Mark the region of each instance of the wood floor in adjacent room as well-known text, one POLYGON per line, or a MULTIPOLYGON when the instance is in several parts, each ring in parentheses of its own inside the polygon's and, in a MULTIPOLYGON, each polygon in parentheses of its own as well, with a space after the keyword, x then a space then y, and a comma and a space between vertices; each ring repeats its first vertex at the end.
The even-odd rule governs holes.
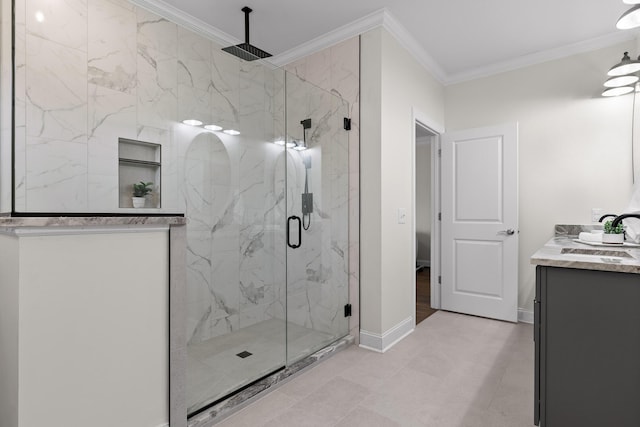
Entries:
POLYGON ((430 268, 422 268, 416 272, 416 324, 418 324, 438 310, 436 310, 431 308, 431 302, 430 298, 431 294, 430 285, 430 268))
POLYGON ((534 377, 534 356, 533 325, 516 324, 442 311, 438 311, 419 324, 413 332, 383 354, 351 346, 298 376, 219 424, 224 427, 249 426, 299 427, 304 426, 333 427, 533 427, 534 377))

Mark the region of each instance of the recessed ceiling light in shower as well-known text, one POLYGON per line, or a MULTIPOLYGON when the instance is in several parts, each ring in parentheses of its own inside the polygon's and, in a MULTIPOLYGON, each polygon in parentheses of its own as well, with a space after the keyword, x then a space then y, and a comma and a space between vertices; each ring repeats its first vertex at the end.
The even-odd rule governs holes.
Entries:
POLYGON ((181 122, 184 124, 192 126, 200 126, 204 123, 202 121, 195 119, 186 119, 181 122))
POLYGON ((226 134, 236 136, 234 135, 239 135, 240 133, 239 131, 232 129, 227 129, 222 131, 226 134))
POLYGON ((204 128, 211 131, 219 131, 223 129, 222 127, 217 125, 211 124, 209 125, 205 125, 204 128))

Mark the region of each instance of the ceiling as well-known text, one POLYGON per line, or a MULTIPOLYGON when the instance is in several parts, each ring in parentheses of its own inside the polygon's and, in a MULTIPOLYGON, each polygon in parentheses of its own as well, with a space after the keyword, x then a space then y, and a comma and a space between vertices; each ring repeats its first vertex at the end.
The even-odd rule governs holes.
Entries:
POLYGON ((567 51, 578 44, 585 45, 585 41, 597 47, 631 38, 630 33, 615 29, 615 23, 620 15, 631 7, 620 0, 374 0, 324 0, 319 1, 299 0, 145 0, 152 3, 162 3, 211 26, 238 41, 244 41, 244 14, 240 11, 243 6, 251 6, 251 43, 277 57, 336 30, 345 28, 364 17, 384 8, 409 34, 429 58, 441 80, 450 80, 456 77, 473 74, 474 70, 498 69, 522 58, 543 57, 545 52, 567 51))

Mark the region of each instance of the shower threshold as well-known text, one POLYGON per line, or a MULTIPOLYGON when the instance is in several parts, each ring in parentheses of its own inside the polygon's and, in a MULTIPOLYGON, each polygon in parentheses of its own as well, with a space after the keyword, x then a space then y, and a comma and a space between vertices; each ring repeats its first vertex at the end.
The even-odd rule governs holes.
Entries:
POLYGON ((306 357, 286 367, 280 368, 231 394, 217 401, 205 408, 190 416, 187 423, 187 427, 209 427, 236 412, 264 395, 293 377, 352 344, 354 340, 353 336, 348 335, 333 342, 325 347, 306 357))

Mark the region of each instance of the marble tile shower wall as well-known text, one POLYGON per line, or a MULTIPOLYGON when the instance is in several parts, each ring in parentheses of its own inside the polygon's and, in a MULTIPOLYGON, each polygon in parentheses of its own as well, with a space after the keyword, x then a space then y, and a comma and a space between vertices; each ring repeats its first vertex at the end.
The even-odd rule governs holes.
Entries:
POLYGON ((16 163, 15 209, 20 212, 123 212, 118 207, 118 137, 160 143, 162 155, 162 209, 154 212, 186 212, 188 219, 188 330, 190 340, 202 340, 273 317, 284 319, 284 158, 284 150, 271 143, 274 136, 284 134, 284 71, 272 70, 258 64, 243 62, 225 53, 215 43, 124 0, 69 0, 53 3, 43 0, 16 0, 16 121, 15 125, 16 163), (240 136, 210 133, 178 123, 185 118, 193 118, 243 130, 240 136), (34 17, 39 10, 45 18, 41 23, 34 17))
POLYGON ((283 118, 274 120, 272 110, 265 114, 263 98, 274 97, 273 88, 265 95, 265 75, 274 72, 258 65, 248 65, 220 51, 220 46, 155 14, 134 6, 125 0, 67 0, 55 3, 44 0, 16 0, 16 97, 16 181, 15 188, 16 210, 22 212, 123 212, 118 206, 118 137, 152 142, 162 145, 162 212, 182 211, 179 193, 178 161, 184 141, 178 141, 175 134, 183 125, 178 122, 192 113, 206 121, 215 117, 225 126, 251 125, 270 135, 279 121, 281 127, 283 118), (36 17, 37 10, 45 18, 40 22, 36 17))

